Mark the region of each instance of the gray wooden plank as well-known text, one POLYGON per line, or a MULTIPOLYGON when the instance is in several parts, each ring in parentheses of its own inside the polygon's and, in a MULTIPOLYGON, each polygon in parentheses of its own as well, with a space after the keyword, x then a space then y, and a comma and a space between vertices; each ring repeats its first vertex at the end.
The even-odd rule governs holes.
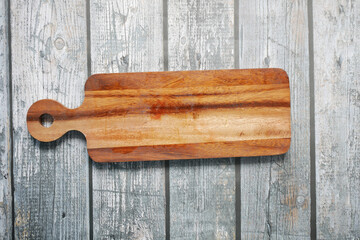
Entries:
POLYGON ((8 39, 9 35, 8 20, 8 12, 9 10, 7 1, 0 1, 0 104, 1 102, 0 109, 0 239, 11 239, 12 235, 12 207, 11 184, 11 174, 10 170, 11 162, 11 146, 10 123, 10 101, 9 56, 9 46, 8 39))
POLYGON ((321 0, 313 2, 314 20, 314 57, 315 99, 316 158, 317 234, 318 239, 360 239, 360 99, 360 1, 342 1, 333 2, 321 0))
POLYGON ((285 155, 272 157, 246 158, 241 159, 241 239, 269 239, 273 238, 288 239, 310 239, 310 153, 309 148, 310 144, 309 81, 308 25, 307 12, 307 1, 303 0, 288 1, 284 0, 269 1, 253 0, 239 0, 239 68, 278 67, 285 69, 289 75, 291 92, 292 141, 289 152, 285 155))
MULTIPOLYGON (((235 167, 233 159, 199 159, 197 160, 183 160, 169 161, 170 195, 170 239, 235 239, 235 167)), ((194 70, 234 68, 234 2, 217 0, 211 1, 202 0, 194 1, 168 1, 168 52, 169 70, 194 70)))
POLYGON ((14 179, 15 237, 21 239, 29 238, 34 239, 52 239, 56 238, 79 239, 89 238, 89 210, 88 195, 89 191, 88 168, 89 162, 84 137, 78 133, 71 133, 53 143, 41 143, 32 138, 27 131, 26 122, 26 113, 31 104, 37 100, 47 98, 54 99, 71 108, 79 106, 83 99, 83 87, 87 77, 86 50, 86 20, 85 1, 78 0, 52 1, 31 0, 33 1, 15 0, 11 2, 12 58, 12 84, 14 152, 14 179))
MULTIPOLYGON (((164 162, 157 161, 153 162, 117 163, 106 164, 93 162, 93 214, 94 238, 129 239, 165 239, 165 173, 164 162)), ((156 0, 127 0, 123 1, 93 0, 90 3, 91 27, 91 56, 93 73, 126 72, 156 71, 163 70, 163 33, 162 0, 156 0)))

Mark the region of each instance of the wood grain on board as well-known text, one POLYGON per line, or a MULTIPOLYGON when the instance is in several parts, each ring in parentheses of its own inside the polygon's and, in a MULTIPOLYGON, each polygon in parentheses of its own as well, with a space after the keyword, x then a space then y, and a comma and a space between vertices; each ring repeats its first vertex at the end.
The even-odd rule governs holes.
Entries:
POLYGON ((12 89, 14 152, 13 156, 14 190, 14 233, 16 239, 46 239, 59 238, 84 239, 89 238, 89 190, 88 165, 89 161, 84 140, 80 133, 70 133, 60 140, 53 143, 42 143, 32 138, 28 132, 25 119, 27 110, 32 103, 39 99, 48 98, 56 100, 71 108, 79 106, 83 97, 82 90, 87 77, 86 52, 86 20, 85 1, 76 0, 62 1, 45 1, 35 0, 31 1, 13 0, 11 4, 11 29, 12 89))
POLYGON ((251 158, 242 158, 240 169, 241 181, 241 239, 269 239, 274 238, 297 239, 310 239, 310 129, 309 70, 307 1, 303 0, 288 1, 284 0, 269 1, 253 0, 239 0, 239 68, 264 67, 279 67, 285 69, 289 75, 291 96, 291 111, 292 139, 289 152, 282 156, 251 158))
MULTIPOLYGON (((163 161, 144 162, 103 164, 93 163, 92 167, 93 223, 93 239, 111 238, 118 239, 165 239, 165 170, 163 161)), ((90 0, 91 65, 92 73, 107 73, 163 71, 163 15, 162 0, 118 0, 114 1, 100 0, 90 0)))
MULTIPOLYGON (((203 159, 179 161, 169 161, 170 230, 170 239, 235 239, 235 168, 233 159, 224 158, 222 159, 203 159)), ((234 2, 218 0, 209 1, 205 0, 193 1, 182 0, 178 1, 167 1, 168 13, 168 62, 170 71, 181 70, 196 70, 225 69, 234 68, 234 2)))
POLYGON ((11 119, 10 112, 10 88, 9 57, 9 32, 8 19, 9 9, 7 1, 0 1, 0 104, 0 177, 0 239, 11 239, 12 225, 12 206, 11 183, 11 144, 10 123, 11 119))
POLYGON ((286 72, 280 69, 253 69, 248 70, 183 71, 111 74, 100 74, 92 75, 85 84, 85 100, 79 108, 69 109, 54 101, 47 99, 38 101, 31 106, 27 115, 27 126, 32 136, 41 141, 53 141, 71 129, 82 132, 86 136, 88 152, 93 160, 99 162, 114 162, 148 160, 188 159, 195 158, 274 155, 286 153, 290 145, 290 100, 289 81, 286 72), (53 124, 48 127, 42 126, 40 118, 45 112, 54 118, 53 124))
POLYGON ((344 1, 330 2, 321 0, 313 2, 314 18, 314 58, 315 98, 316 161, 316 190, 317 234, 318 239, 358 239, 360 235, 360 66, 360 1, 344 1))

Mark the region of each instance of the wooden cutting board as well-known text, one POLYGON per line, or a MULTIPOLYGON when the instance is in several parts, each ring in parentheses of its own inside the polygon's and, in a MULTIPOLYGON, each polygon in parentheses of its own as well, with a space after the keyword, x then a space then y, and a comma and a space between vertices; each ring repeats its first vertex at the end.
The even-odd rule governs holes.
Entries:
POLYGON ((82 132, 86 136, 88 152, 93 160, 99 162, 112 162, 206 158, 276 155, 285 153, 289 149, 291 139, 290 120, 290 94, 288 77, 285 71, 280 69, 250 69, 244 70, 179 71, 169 72, 122 73, 116 74, 97 74, 90 76, 85 85, 85 100, 79 108, 69 109, 56 101, 47 99, 38 101, 31 106, 27 115, 27 124, 30 134, 39 141, 47 142, 56 140, 68 131, 75 130, 82 132), (50 114, 54 121, 50 127, 44 127, 40 120, 44 114, 50 114))

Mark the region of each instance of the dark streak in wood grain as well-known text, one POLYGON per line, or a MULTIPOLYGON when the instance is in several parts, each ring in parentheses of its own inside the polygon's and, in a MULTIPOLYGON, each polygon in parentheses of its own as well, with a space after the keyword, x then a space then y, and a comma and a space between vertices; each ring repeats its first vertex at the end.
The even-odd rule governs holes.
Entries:
MULTIPOLYGON (((51 114, 57 121, 62 120, 74 120, 84 118, 101 118, 115 116, 124 116, 132 114, 149 114, 152 116, 157 115, 156 119, 160 118, 160 116, 165 114, 188 113, 192 113, 200 110, 211 109, 215 110, 218 109, 246 108, 286 108, 290 107, 290 102, 273 102, 269 101, 265 102, 252 102, 246 103, 237 102, 226 104, 198 104, 177 105, 172 105, 166 106, 167 102, 162 101, 158 101, 157 103, 147 107, 143 108, 115 108, 110 110, 106 109, 99 109, 91 111, 67 111, 69 112, 58 111, 54 112, 50 111, 47 112, 52 112, 51 114)), ((39 121, 39 114, 36 112, 30 112, 27 116, 27 121, 39 121)))
POLYGON ((182 159, 210 158, 233 157, 245 155, 257 156, 264 155, 276 155, 283 154, 289 149, 291 138, 286 138, 284 139, 276 139, 276 142, 272 139, 260 140, 253 140, 237 142, 206 143, 198 144, 184 144, 166 145, 150 146, 132 147, 110 148, 88 149, 89 156, 95 161, 100 162, 116 162, 139 161, 167 160, 182 159))

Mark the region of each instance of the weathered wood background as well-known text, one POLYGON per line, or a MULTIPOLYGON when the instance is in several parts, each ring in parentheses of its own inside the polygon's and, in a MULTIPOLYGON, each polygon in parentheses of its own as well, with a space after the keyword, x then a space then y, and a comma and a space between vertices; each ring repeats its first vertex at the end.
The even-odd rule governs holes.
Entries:
POLYGON ((360 0, 272 0, 69 0, 0 0, 0 239, 255 239, 360 239, 360 0), (274 157, 212 159, 102 164, 92 162, 87 155, 85 139, 81 134, 73 131, 54 143, 41 143, 33 139, 27 131, 25 119, 27 110, 32 103, 43 98, 54 99, 73 109, 80 105, 84 97, 83 88, 87 77, 92 73, 278 67, 285 69, 290 76, 292 110, 292 144, 288 154, 274 157))

